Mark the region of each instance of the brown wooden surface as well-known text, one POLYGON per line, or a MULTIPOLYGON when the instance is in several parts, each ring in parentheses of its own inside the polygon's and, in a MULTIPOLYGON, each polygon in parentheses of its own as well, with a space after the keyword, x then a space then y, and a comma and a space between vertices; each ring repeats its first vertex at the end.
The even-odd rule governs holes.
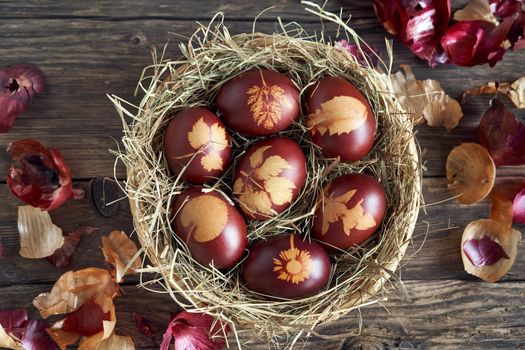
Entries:
MULTIPOLYGON (((262 10, 275 5, 257 23, 257 31, 274 32, 276 16, 300 22, 310 32, 320 29, 318 20, 304 11, 297 1, 153 1, 33 1, 22 2, 0 1, 0 66, 23 62, 37 63, 46 74, 48 85, 46 91, 37 97, 29 111, 19 117, 10 133, 0 135, 0 148, 5 149, 10 142, 23 138, 34 138, 60 149, 72 169, 76 183, 89 191, 85 200, 71 201, 51 214, 54 221, 66 231, 82 225, 99 226, 100 234, 83 237, 74 260, 73 269, 103 265, 99 236, 113 229, 132 231, 129 209, 123 200, 115 217, 107 218, 100 215, 89 200, 90 181, 95 177, 113 176, 113 158, 107 150, 115 147, 121 135, 121 123, 105 94, 113 93, 130 100, 142 68, 151 62, 150 48, 170 41, 169 56, 177 56, 177 42, 180 38, 171 34, 189 35, 196 29, 195 20, 206 22, 218 11, 226 12, 226 21, 232 33, 251 31, 253 18, 262 10)), ((362 309, 363 325, 361 335, 337 342, 312 337, 305 349, 455 348, 459 349, 500 348, 516 349, 525 347, 525 269, 524 244, 520 242, 518 258, 512 270, 502 281, 493 285, 480 282, 466 274, 462 268, 459 246, 463 229, 468 222, 488 215, 488 202, 462 208, 454 201, 444 201, 449 197, 444 176, 444 162, 450 149, 462 142, 475 140, 473 132, 488 103, 488 98, 473 98, 464 107, 465 117, 452 133, 439 128, 418 127, 418 135, 426 167, 424 193, 428 213, 421 212, 412 243, 400 273, 408 292, 408 300, 394 298, 381 305, 362 309)), ((19 243, 16 222, 18 201, 13 197, 3 180, 0 184, 0 235, 6 248, 5 257, 0 260, 0 309, 30 306, 33 296, 50 289, 52 284, 66 270, 54 268, 44 260, 28 260, 18 256, 19 243)), ((492 80, 513 80, 525 74, 522 64, 525 52, 510 52, 493 70, 486 67, 462 68, 447 66, 430 69, 395 41, 395 65, 409 62, 418 78, 437 78, 448 93, 457 97, 463 89, 492 80)), ((175 306, 167 295, 151 293, 136 287, 137 277, 127 278, 124 296, 118 299, 118 333, 133 336, 138 349, 155 349, 160 344, 138 334, 130 317, 133 310, 145 314, 160 334, 175 306)), ((369 1, 348 1, 329 1, 328 8, 334 10, 344 6, 344 15, 353 14, 351 24, 369 42, 382 48, 385 34, 374 15, 369 1)), ((357 332, 358 323, 355 313, 319 330, 323 334, 357 332)), ((498 169, 498 178, 512 181, 523 181, 524 167, 498 169)), ((5 174, 10 159, 3 150, 0 154, 0 173, 5 174)), ((264 349, 268 347, 259 341, 248 348, 264 349)), ((116 176, 125 179, 124 168, 117 167, 116 176)))

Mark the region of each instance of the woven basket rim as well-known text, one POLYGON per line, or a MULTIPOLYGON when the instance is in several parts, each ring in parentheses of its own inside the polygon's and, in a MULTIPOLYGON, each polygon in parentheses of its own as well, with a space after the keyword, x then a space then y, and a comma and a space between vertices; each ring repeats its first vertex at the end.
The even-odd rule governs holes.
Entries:
MULTIPOLYGON (((411 129, 406 131, 409 133, 410 141, 408 146, 412 164, 417 175, 414 178, 414 188, 412 200, 410 202, 410 215, 408 219, 407 231, 405 234, 406 239, 390 262, 380 273, 377 280, 367 289, 349 295, 348 303, 358 307, 364 305, 370 298, 378 293, 390 279, 392 274, 398 267, 404 256, 416 225, 421 198, 422 186, 419 152, 414 133, 411 129)), ((144 249, 147 256, 157 271, 162 275, 164 280, 172 287, 175 292, 179 290, 183 287, 178 284, 173 274, 174 272, 163 267, 163 263, 159 255, 148 242, 149 236, 148 232, 141 232, 138 222, 140 216, 137 201, 128 195, 135 228, 142 246, 149 249, 144 249)), ((277 36, 283 36, 278 34, 250 33, 251 41, 256 45, 266 45, 269 39, 271 42, 277 36)), ((127 167, 127 180, 128 184, 137 185, 130 182, 134 177, 134 171, 133 167, 127 167)), ((182 308, 187 308, 188 304, 181 301, 172 293, 173 298, 182 308)), ((335 314, 326 321, 334 321, 343 315, 339 314, 335 314)), ((315 41, 304 40, 305 44, 326 45, 315 41)), ((244 328, 253 326, 250 324, 240 322, 236 325, 244 328)), ((230 38, 234 43, 240 38, 242 34, 231 36, 230 38)), ((409 123, 409 117, 405 114, 401 113, 398 117, 407 119, 407 123, 409 123)), ((181 65, 178 70, 183 71, 185 68, 181 65)), ((158 89, 165 88, 161 84, 158 89)), ((247 43, 244 36, 244 43, 247 43)))

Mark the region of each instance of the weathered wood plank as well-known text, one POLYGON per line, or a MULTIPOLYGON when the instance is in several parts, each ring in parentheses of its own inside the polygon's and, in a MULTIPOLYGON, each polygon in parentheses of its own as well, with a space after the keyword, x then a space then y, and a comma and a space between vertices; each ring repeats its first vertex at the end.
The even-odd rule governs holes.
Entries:
MULTIPOLYGON (((463 231, 468 222, 488 216, 489 208, 488 200, 472 206, 460 206, 453 200, 433 205, 450 197, 445 180, 441 178, 424 179, 424 194, 427 205, 427 214, 421 211, 413 241, 407 252, 401 272, 402 280, 462 279, 467 280, 474 279, 464 272, 459 248, 463 231)), ((0 197, 5 204, 0 209, 0 235, 5 246, 5 257, 0 260, 0 286, 16 283, 51 283, 63 273, 65 269, 57 269, 44 260, 35 260, 25 259, 19 256, 19 238, 16 224, 17 216, 17 206, 21 204, 9 191, 6 185, 0 185, 0 197)), ((54 222, 66 231, 74 229, 79 226, 97 226, 101 228, 99 234, 83 237, 74 259, 72 268, 76 269, 91 266, 103 266, 103 259, 100 249, 100 235, 107 235, 111 230, 119 229, 132 233, 131 218, 127 200, 120 201, 121 207, 116 216, 107 219, 100 215, 88 200, 68 201, 63 207, 51 212, 54 222)), ((525 254, 519 254, 512 270, 505 276, 503 280, 522 280, 525 273, 525 254)), ((525 250, 525 242, 520 242, 518 252, 525 250)), ((88 189, 90 183, 80 182, 81 186, 88 189)), ((523 230, 523 225, 517 227, 523 230)))
MULTIPOLYGON (((3 5, 2 18, 72 18, 72 17, 105 19, 110 20, 120 20, 132 18, 149 19, 181 19, 194 20, 204 18, 210 18, 218 12, 224 12, 236 20, 252 21, 254 17, 262 11, 267 10, 262 18, 281 16, 283 19, 290 18, 294 20, 317 20, 316 17, 303 10, 304 6, 300 4, 300 1, 288 0, 276 2, 266 0, 249 3, 242 1, 229 1, 225 3, 218 1, 197 2, 184 1, 175 3, 171 1, 163 1, 147 2, 135 0, 118 3, 107 0, 88 1, 75 3, 45 0, 47 1, 30 1, 22 7, 7 3, 3 5)), ((371 3, 364 2, 338 1, 332 1, 324 8, 333 12, 339 12, 340 7, 344 7, 345 14, 350 13, 359 19, 374 16, 371 3)))
MULTIPOLYGON (((107 150, 116 148, 116 141, 121 137, 121 126, 120 121, 105 94, 113 93, 136 102, 131 96, 141 70, 151 62, 149 51, 151 45, 160 46, 171 39, 168 56, 174 57, 178 55, 175 43, 180 39, 169 35, 168 31, 188 35, 196 28, 195 24, 189 21, 145 20, 104 21, 100 20, 79 19, 65 20, 54 19, 42 21, 1 20, 0 32, 9 33, 9 40, 0 41, 1 58, 0 65, 7 65, 22 61, 34 62, 42 68, 48 78, 48 88, 42 95, 38 96, 30 110, 19 118, 11 132, 0 136, 0 148, 5 149, 10 142, 22 138, 35 138, 61 149, 72 169, 75 178, 80 179, 113 175, 113 158, 107 150)), ((509 52, 504 60, 494 68, 476 67, 468 69, 449 66, 428 69, 425 63, 415 59, 407 49, 395 43, 396 63, 411 63, 417 77, 424 78, 436 77, 451 96, 458 96, 462 90, 470 86, 481 84, 488 80, 512 80, 521 75, 514 67, 519 66, 525 52, 509 52)), ((427 176, 443 176, 446 155, 453 146, 474 138, 474 130, 488 102, 488 98, 473 98, 465 107, 465 117, 458 128, 450 133, 440 129, 424 127, 419 128, 419 142, 426 151, 427 176)), ((365 33, 365 37, 370 43, 383 47, 385 31, 375 22, 358 20, 355 28, 365 33)), ((229 22, 231 33, 251 31, 251 22, 229 22)), ((6 152, 0 152, 0 173, 5 173, 9 160, 6 152)), ((523 168, 501 169, 503 175, 524 175, 523 168)), ((275 29, 274 23, 259 23, 258 30, 272 33, 275 29)), ((308 23, 304 27, 310 31, 319 30, 319 24, 308 23)), ((117 175, 124 178, 125 174, 123 167, 117 167, 117 175)), ((41 2, 32 2, 36 6, 41 2)))
MULTIPOLYGON (((361 335, 340 340, 326 340, 314 337, 305 345, 305 349, 323 349, 332 350, 355 349, 427 349, 431 348, 444 349, 492 349, 516 349, 525 347, 525 318, 524 314, 525 290, 523 283, 513 282, 506 282, 495 284, 448 280, 438 281, 426 281, 417 280, 407 282, 408 300, 393 297, 381 305, 375 305, 361 309, 362 325, 361 335)), ((124 290, 126 294, 116 299, 117 317, 117 334, 133 336, 138 349, 158 349, 159 342, 171 314, 178 309, 168 295, 148 292, 132 286, 125 286, 124 290), (139 334, 132 319, 132 312, 138 312, 147 317, 158 334, 154 341, 139 334)), ((37 312, 31 306, 32 299, 40 293, 49 291, 52 286, 46 285, 0 287, 0 309, 19 307, 30 308, 32 316, 37 317, 37 312)), ((352 333, 358 334, 359 326, 357 313, 353 313, 339 320, 319 328, 317 332, 324 335, 332 335, 352 333)), ((246 349, 261 350, 269 348, 263 339, 253 337, 254 341, 245 347, 246 349)))

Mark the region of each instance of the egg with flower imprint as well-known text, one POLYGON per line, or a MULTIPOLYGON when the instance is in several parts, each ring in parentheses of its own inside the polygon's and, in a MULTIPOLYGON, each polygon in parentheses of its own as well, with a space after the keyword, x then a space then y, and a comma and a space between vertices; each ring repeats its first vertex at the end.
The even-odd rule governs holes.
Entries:
POLYGON ((306 178, 306 160, 300 145, 288 138, 279 137, 256 143, 249 148, 243 157, 239 160, 234 180, 233 193, 236 197, 243 212, 247 217, 257 220, 264 220, 272 217, 288 208, 297 197, 305 184, 306 178))
POLYGON ((333 249, 337 248, 345 250, 360 244, 369 238, 381 224, 385 214, 387 202, 385 192, 381 184, 371 176, 362 174, 351 174, 337 177, 324 188, 318 201, 312 228, 312 236, 326 244, 327 249, 333 249))
POLYGON ((204 265, 211 264, 217 268, 222 269, 232 267, 239 262, 247 245, 247 231, 246 224, 242 215, 223 195, 215 191, 203 191, 203 187, 190 187, 175 198, 172 211, 173 218, 172 223, 172 229, 186 245, 191 255, 195 260, 204 265))
POLYGON ((243 73, 224 84, 221 88, 216 99, 216 105, 226 125, 232 129, 244 135, 251 136, 261 136, 271 134, 285 130, 299 116, 300 104, 299 92, 290 78, 281 73, 268 70, 252 70, 243 73))
POLYGON ((175 114, 167 127, 164 137, 164 153, 171 173, 176 176, 180 174, 183 180, 196 184, 202 184, 221 176, 227 168, 232 153, 230 138, 221 120, 212 112, 202 107, 191 107, 183 110, 175 114))
POLYGON ((301 298, 313 295, 327 285, 331 271, 331 263, 325 250, 316 242, 310 242, 295 234, 276 236, 256 243, 251 247, 249 255, 243 264, 242 276, 247 288, 255 292, 271 296, 283 298, 301 298))
POLYGON ((339 77, 325 77, 315 83, 307 92, 306 96, 307 118, 306 123, 314 143, 318 146, 325 157, 332 158, 338 157, 345 162, 351 162, 359 160, 367 154, 373 146, 376 128, 375 118, 369 103, 362 93, 351 83, 339 77))

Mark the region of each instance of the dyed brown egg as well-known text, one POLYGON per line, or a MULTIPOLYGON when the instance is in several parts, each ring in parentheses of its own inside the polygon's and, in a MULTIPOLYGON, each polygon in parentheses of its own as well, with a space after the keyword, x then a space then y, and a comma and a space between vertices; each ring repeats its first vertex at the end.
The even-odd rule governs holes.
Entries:
POLYGON ((301 298, 314 295, 327 285, 331 271, 331 264, 327 253, 318 243, 305 241, 298 235, 284 235, 271 238, 265 241, 259 241, 250 248, 250 254, 243 264, 242 276, 247 288, 255 292, 271 296, 283 298, 301 298))
POLYGON ((230 80, 222 86, 216 99, 216 104, 226 125, 239 133, 249 136, 260 136, 272 134, 286 129, 299 115, 299 92, 287 76, 278 72, 267 70, 252 70, 244 73, 230 80))
POLYGON ((361 243, 368 239, 380 226, 386 212, 386 196, 383 187, 377 180, 370 176, 362 174, 343 175, 335 179, 324 188, 315 213, 312 231, 312 236, 321 241, 327 243, 327 248, 334 247, 345 250, 361 243))
POLYGON ((233 194, 238 200, 241 209, 245 215, 252 219, 259 220, 264 220, 274 216, 286 209, 295 200, 305 184, 306 176, 306 161, 303 151, 297 143, 287 138, 279 137, 256 143, 249 148, 238 163, 234 179, 233 194))
POLYGON ((217 192, 202 193, 202 187, 191 187, 176 197, 173 206, 173 212, 172 229, 186 244, 192 257, 203 265, 213 264, 218 269, 230 268, 239 262, 247 245, 247 228, 242 214, 221 195, 217 192))
POLYGON ((191 107, 176 113, 167 127, 164 138, 164 152, 170 170, 173 175, 177 175, 182 172, 181 179, 196 184, 202 184, 222 175, 227 168, 232 153, 230 138, 223 124, 215 114, 203 107, 191 107))
POLYGON ((338 157, 345 162, 352 162, 363 158, 373 147, 376 125, 374 115, 368 101, 355 86, 342 78, 334 77, 327 77, 320 80, 307 92, 306 103, 308 116, 307 125, 314 143, 319 146, 324 156, 330 158, 338 157))

